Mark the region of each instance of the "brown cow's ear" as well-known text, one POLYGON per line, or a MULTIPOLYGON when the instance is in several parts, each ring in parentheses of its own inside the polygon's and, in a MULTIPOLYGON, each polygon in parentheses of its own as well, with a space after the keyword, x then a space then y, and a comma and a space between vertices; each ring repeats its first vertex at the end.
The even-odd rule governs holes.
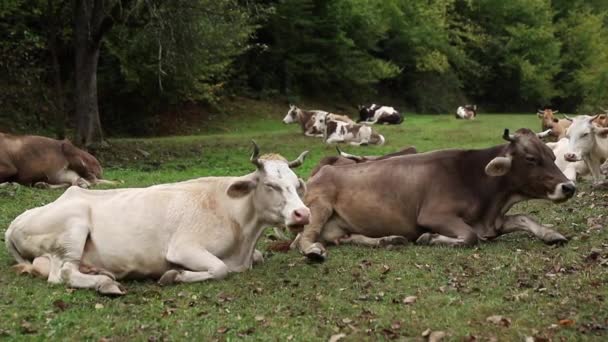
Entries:
POLYGON ((306 184, 303 180, 302 178, 298 178, 299 184, 297 191, 297 192, 300 197, 303 197, 305 194, 307 190, 306 184))
POLYGON ((490 176, 503 176, 507 174, 510 170, 511 166, 511 158, 507 157, 497 157, 492 160, 486 165, 485 170, 486 174, 490 176))
POLYGON ((257 182, 249 180, 240 180, 233 183, 228 187, 227 191, 227 195, 232 198, 240 198, 245 196, 249 194, 257 186, 257 182))

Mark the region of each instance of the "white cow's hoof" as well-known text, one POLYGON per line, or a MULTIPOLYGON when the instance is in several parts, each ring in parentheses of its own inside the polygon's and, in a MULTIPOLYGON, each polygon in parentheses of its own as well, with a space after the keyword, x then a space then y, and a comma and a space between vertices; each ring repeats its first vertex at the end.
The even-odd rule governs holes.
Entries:
POLYGON ((253 264, 258 265, 256 264, 261 264, 264 262, 264 258, 262 253, 258 250, 256 248, 253 253, 253 264))
POLYGON ((378 242, 378 246, 380 247, 384 247, 400 245, 406 245, 409 241, 405 238, 406 237, 393 235, 394 236, 389 236, 381 238, 378 242))
POLYGON ((120 283, 113 281, 109 281, 102 283, 97 289, 98 292, 103 295, 114 296, 120 296, 126 294, 126 292, 124 288, 120 283))
POLYGON ((90 183, 86 180, 82 178, 79 178, 74 185, 75 185, 81 188, 88 189, 90 187, 90 183))
POLYGON ((604 175, 608 176, 608 162, 603 163, 600 167, 600 172, 604 175))
POLYGON ((562 245, 567 243, 568 239, 562 235, 556 232, 551 232, 545 236, 543 240, 546 244, 551 245, 562 245))
POLYGON ((416 244, 423 245, 429 245, 432 239, 432 234, 430 233, 424 233, 416 240, 416 244))
POLYGON ((303 253, 309 260, 317 262, 324 262, 327 256, 327 252, 323 245, 317 242, 308 247, 303 253))
POLYGON ((170 270, 166 272, 162 275, 162 277, 158 280, 158 284, 162 286, 165 286, 173 284, 176 282, 176 279, 180 272, 176 270, 170 270))

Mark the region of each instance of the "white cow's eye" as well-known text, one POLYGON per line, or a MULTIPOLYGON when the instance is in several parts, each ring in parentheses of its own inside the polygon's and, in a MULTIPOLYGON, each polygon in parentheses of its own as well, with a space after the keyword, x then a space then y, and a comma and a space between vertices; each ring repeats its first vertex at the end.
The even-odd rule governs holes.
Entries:
POLYGON ((581 134, 581 137, 585 137, 588 136, 588 133, 585 133, 581 134))

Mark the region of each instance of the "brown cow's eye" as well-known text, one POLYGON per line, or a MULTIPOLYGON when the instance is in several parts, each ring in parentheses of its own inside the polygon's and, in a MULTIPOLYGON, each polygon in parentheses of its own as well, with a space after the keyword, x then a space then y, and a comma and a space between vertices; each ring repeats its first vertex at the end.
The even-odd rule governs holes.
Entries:
POLYGON ((527 162, 534 163, 534 165, 537 161, 537 158, 533 156, 529 155, 525 157, 527 162))

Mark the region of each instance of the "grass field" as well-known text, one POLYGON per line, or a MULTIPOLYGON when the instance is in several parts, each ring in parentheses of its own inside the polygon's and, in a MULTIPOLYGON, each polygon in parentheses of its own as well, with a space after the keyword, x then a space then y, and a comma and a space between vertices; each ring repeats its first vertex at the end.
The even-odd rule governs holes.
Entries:
MULTIPOLYGON (((265 254, 267 262, 245 273, 231 275, 225 280, 161 288, 152 281, 140 282, 124 281, 129 293, 121 298, 100 297, 94 291, 69 289, 26 276, 17 276, 10 270, 11 260, 2 244, 0 248, 0 339, 71 340, 233 340, 238 339, 296 341, 327 340, 333 335, 344 334, 346 340, 423 339, 422 332, 428 329, 446 332, 449 340, 482 341, 492 339, 521 341, 530 335, 540 340, 606 340, 608 336, 608 239, 606 212, 608 193, 593 190, 582 181, 575 199, 560 205, 536 201, 517 206, 511 211, 529 213, 571 239, 564 247, 551 247, 526 234, 515 234, 468 249, 409 246, 388 250, 346 246, 330 248, 328 260, 322 264, 310 264, 296 252, 265 254), (504 316, 494 324, 486 319, 494 315, 504 316), (417 296, 415 303, 403 303, 407 296, 417 296)), ((106 178, 124 180, 124 187, 144 186, 210 175, 242 175, 253 170, 249 162, 250 140, 254 138, 265 152, 278 152, 292 160, 305 148, 311 151, 309 158, 297 173, 306 178, 318 159, 335 153, 334 146, 324 146, 319 139, 302 137, 297 126, 285 126, 280 121, 284 114, 283 110, 246 119, 243 115, 212 127, 208 135, 146 139, 112 139, 112 150, 103 152, 101 159, 106 169, 106 178), (139 149, 151 154, 146 158, 139 149)), ((348 151, 360 154, 377 154, 394 151, 403 146, 414 145, 421 151, 450 147, 475 148, 500 144, 503 128, 540 127, 535 115, 482 115, 474 122, 456 121, 452 115, 432 116, 409 116, 401 127, 378 127, 388 140, 383 147, 343 147, 348 151)), ((62 191, 7 187, 0 189, 0 230, 2 238, 9 223, 24 210, 53 201, 62 191)), ((270 229, 257 246, 264 251, 271 240, 270 229)))

